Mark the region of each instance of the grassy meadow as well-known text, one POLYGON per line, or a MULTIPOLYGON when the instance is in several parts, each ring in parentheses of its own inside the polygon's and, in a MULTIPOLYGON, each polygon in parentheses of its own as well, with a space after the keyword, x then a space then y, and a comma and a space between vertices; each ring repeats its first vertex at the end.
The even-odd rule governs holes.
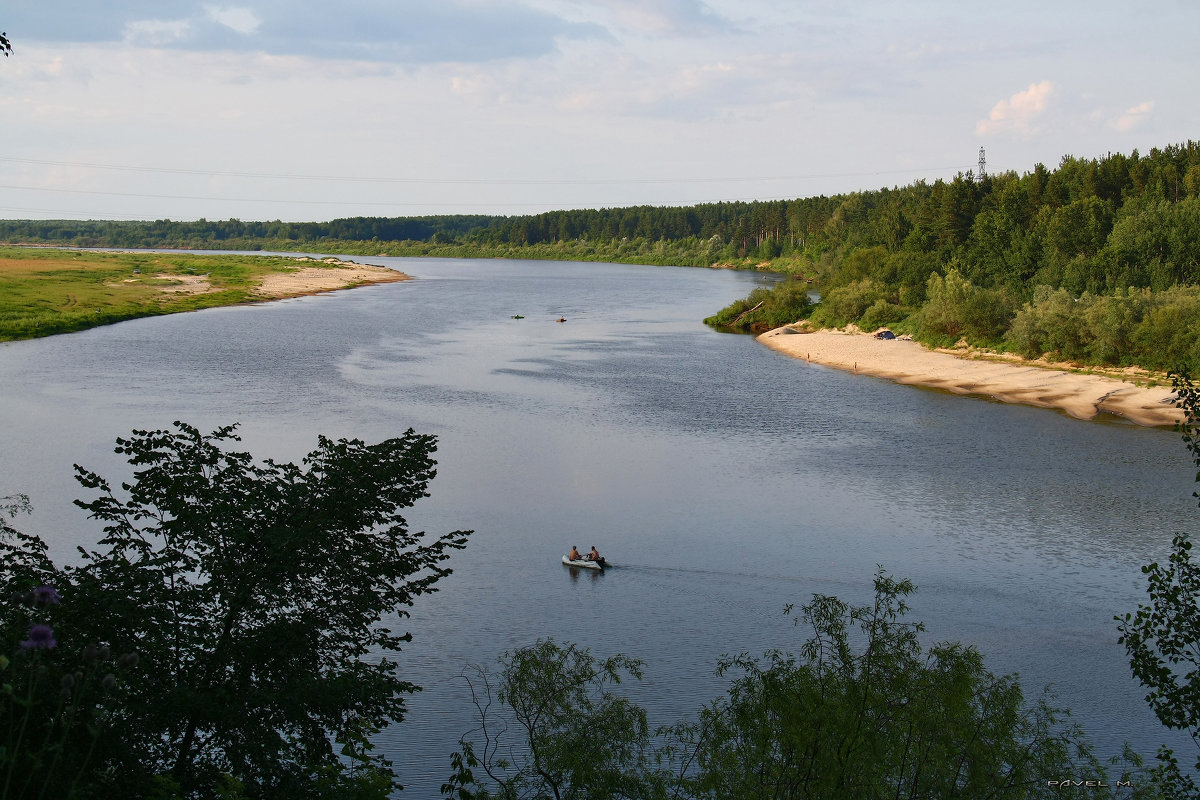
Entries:
POLYGON ((313 264, 279 256, 208 255, 120 252, 67 251, 55 249, 0 247, 0 341, 26 339, 81 330, 134 318, 263 300, 253 292, 269 273, 288 273, 313 264))

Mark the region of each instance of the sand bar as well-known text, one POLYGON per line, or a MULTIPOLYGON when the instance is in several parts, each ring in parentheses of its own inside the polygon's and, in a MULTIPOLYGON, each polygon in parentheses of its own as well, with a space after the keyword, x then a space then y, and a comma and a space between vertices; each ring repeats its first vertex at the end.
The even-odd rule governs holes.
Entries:
MULTIPOLYGON (((279 299, 337 290, 364 285, 409 280, 409 275, 386 267, 325 259, 320 266, 306 266, 291 272, 266 274, 254 294, 264 299, 279 299)), ((313 260, 298 257, 297 261, 313 260)))
POLYGON ((899 383, 936 388, 959 394, 991 397, 999 401, 1059 409, 1076 418, 1088 420, 1103 412, 1116 415, 1145 426, 1170 426, 1183 418, 1183 411, 1174 406, 1175 395, 1169 386, 1146 387, 1147 379, 1142 378, 1143 386, 1115 377, 1069 372, 1028 362, 966 356, 950 352, 930 350, 911 340, 881 340, 867 333, 823 330, 807 334, 788 327, 774 329, 758 337, 759 341, 773 349, 809 362, 893 380, 899 383))

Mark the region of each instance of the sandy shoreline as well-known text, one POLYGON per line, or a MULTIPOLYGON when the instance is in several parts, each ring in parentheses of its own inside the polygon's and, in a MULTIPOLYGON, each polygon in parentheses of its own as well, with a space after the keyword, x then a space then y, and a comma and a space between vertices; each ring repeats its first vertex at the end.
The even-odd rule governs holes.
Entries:
POLYGON ((1087 420, 1107 412, 1146 426, 1170 426, 1183 418, 1183 411, 1174 406, 1175 395, 1169 386, 1139 387, 1133 382, 1097 375, 1080 374, 1021 363, 970 358, 929 350, 914 341, 876 339, 868 333, 829 331, 802 333, 785 326, 760 335, 757 340, 773 349, 809 362, 893 380, 899 383, 936 388, 955 393, 991 397, 999 401, 1059 409, 1076 418, 1087 420))
MULTIPOLYGON (((250 291, 254 301, 269 301, 309 295, 373 284, 397 282, 411 279, 407 274, 386 267, 360 264, 325 258, 318 266, 302 266, 290 272, 272 272, 261 275, 259 285, 250 291)), ((165 283, 157 288, 163 295, 192 295, 213 293, 221 290, 205 275, 158 274, 154 278, 165 283)), ((313 258, 301 257, 295 260, 314 262, 313 258)), ((132 284, 139 279, 133 278, 123 281, 132 284)))
MULTIPOLYGON (((324 259, 319 266, 304 266, 293 272, 266 274, 254 294, 265 300, 273 300, 332 291, 364 285, 402 281, 410 279, 408 275, 386 267, 329 259, 324 259)), ((314 260, 302 257, 295 260, 302 262, 314 260)))

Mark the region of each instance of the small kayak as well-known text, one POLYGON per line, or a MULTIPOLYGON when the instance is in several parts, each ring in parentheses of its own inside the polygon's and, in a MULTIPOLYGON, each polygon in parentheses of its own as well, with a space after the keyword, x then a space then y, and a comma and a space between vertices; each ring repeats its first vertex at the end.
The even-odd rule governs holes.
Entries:
POLYGON ((569 566, 602 571, 607 564, 602 558, 599 562, 585 559, 572 560, 565 554, 562 559, 563 564, 569 566))

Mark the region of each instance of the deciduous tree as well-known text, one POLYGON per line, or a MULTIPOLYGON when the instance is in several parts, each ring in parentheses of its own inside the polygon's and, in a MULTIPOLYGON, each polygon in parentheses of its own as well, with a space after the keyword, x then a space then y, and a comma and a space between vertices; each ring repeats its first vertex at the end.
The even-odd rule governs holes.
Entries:
POLYGON ((442 791, 457 800, 484 800, 488 798, 524 798, 612 800, 658 796, 665 782, 652 766, 652 739, 645 710, 611 691, 623 676, 641 678, 641 662, 622 655, 599 660, 585 648, 548 639, 503 655, 499 675, 481 667, 464 672, 478 715, 479 726, 461 741, 462 750, 451 758, 456 771, 442 791))
POLYGON ((322 438, 301 464, 254 461, 249 454, 226 449, 237 437, 232 426, 207 434, 177 422, 172 430, 138 431, 117 445, 135 469, 133 480, 115 489, 97 473, 77 467, 79 481, 98 496, 79 505, 106 525, 100 549, 83 551, 83 564, 69 571, 76 614, 64 621, 120 652, 140 652, 143 678, 129 686, 118 715, 122 748, 110 754, 114 796, 134 796, 156 780, 184 797, 211 797, 235 790, 254 798, 385 797, 394 786, 389 762, 371 752, 370 735, 404 715, 403 695, 418 688, 398 675, 395 654, 410 635, 394 631, 417 596, 433 590, 451 550, 464 546, 468 532, 456 531, 429 541, 409 530, 399 511, 423 497, 434 472, 435 438, 411 432, 376 444, 322 438))
POLYGON ((1046 779, 1064 775, 1103 774, 1077 729, 1060 723, 1060 713, 1043 698, 1028 706, 1016 677, 991 674, 974 648, 944 643, 925 648, 919 640, 922 624, 903 620, 912 583, 895 580, 881 571, 876 575, 874 603, 858 608, 834 597, 817 595, 802 611, 801 621, 813 631, 798 655, 773 650, 760 659, 744 655, 723 660, 719 670, 736 674, 727 696, 706 709, 691 730, 698 764, 690 796, 720 798, 937 798, 941 799, 1058 797, 1046 779))
MULTIPOLYGON (((1146 699, 1161 722, 1168 728, 1187 731, 1200 749, 1200 565, 1192 559, 1192 540, 1181 532, 1174 537, 1171 552, 1165 565, 1155 562, 1143 567, 1148 583, 1149 604, 1138 606, 1137 611, 1117 618, 1122 641, 1128 653, 1133 674, 1147 690, 1146 699)), ((1173 380, 1178 399, 1177 405, 1186 411, 1186 418, 1179 426, 1197 469, 1197 479, 1200 483, 1200 391, 1186 374, 1174 373, 1173 380)), ((1200 790, 1193 776, 1179 766, 1176 756, 1170 749, 1162 748, 1159 752, 1161 780, 1170 787, 1169 796, 1181 798, 1200 798, 1200 790)), ((1194 769, 1200 773, 1200 759, 1198 755, 1194 769)))

